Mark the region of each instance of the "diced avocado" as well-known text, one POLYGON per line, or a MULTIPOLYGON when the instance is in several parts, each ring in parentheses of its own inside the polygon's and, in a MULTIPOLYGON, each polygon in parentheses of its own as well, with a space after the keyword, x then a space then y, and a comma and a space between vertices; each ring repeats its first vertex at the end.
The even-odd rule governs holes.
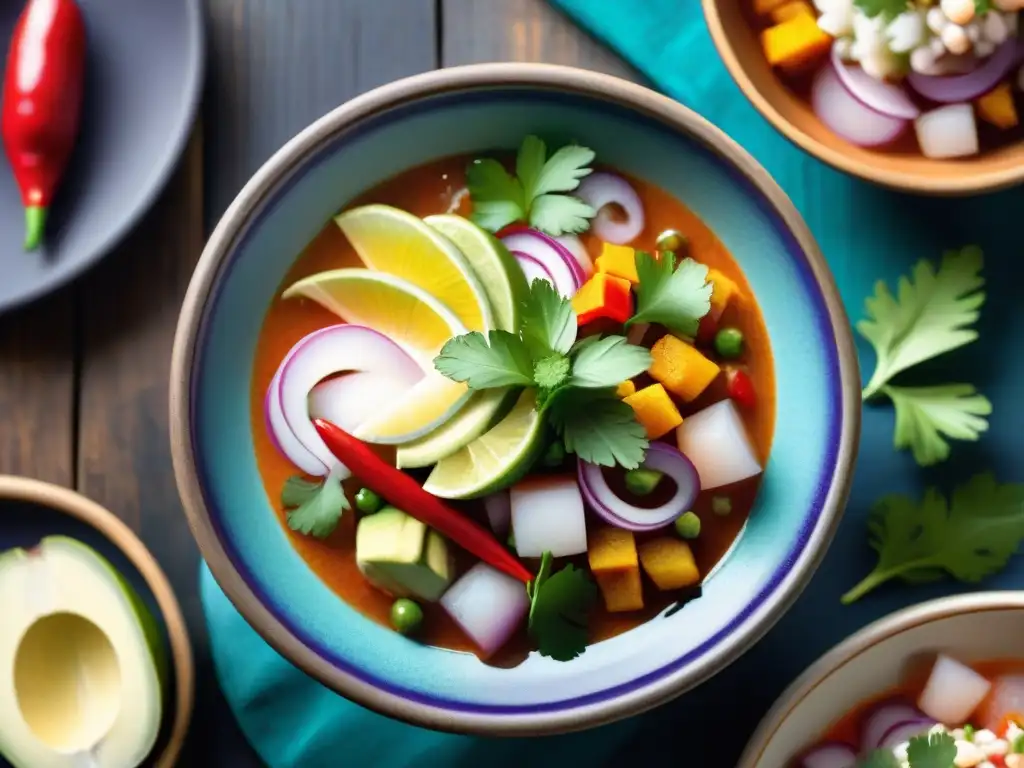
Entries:
POLYGON ((367 580, 378 588, 395 597, 416 597, 428 601, 437 601, 453 580, 454 566, 445 538, 420 521, 393 506, 386 506, 375 514, 364 517, 358 523, 356 535, 356 558, 359 569, 367 580))

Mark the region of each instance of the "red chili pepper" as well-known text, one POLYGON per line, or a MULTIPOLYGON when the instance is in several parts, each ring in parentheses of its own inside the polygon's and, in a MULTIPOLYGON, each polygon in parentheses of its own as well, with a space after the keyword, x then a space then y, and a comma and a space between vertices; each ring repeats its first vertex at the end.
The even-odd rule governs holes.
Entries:
POLYGON ((533 580, 533 575, 482 526, 446 506, 436 497, 425 491, 413 478, 383 461, 364 443, 330 422, 322 419, 314 419, 314 425, 331 452, 368 488, 425 524, 433 528, 488 564, 525 583, 533 580))
POLYGON ((742 407, 747 408, 754 408, 756 404, 756 392, 752 381, 747 373, 739 369, 729 367, 726 371, 726 392, 729 397, 742 407))
POLYGON ((41 242, 48 210, 77 138, 84 81, 86 38, 84 20, 75 0, 29 0, 16 25, 9 50, 3 90, 2 117, 2 138, 24 203, 26 227, 25 250, 34 250, 41 242))

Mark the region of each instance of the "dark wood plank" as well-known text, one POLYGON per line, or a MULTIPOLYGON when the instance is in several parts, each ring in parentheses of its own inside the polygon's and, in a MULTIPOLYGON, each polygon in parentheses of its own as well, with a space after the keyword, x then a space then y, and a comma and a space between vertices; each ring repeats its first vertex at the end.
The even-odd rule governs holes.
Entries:
POLYGON ((74 291, 73 286, 0 318, 0 424, 0 473, 24 475, 66 486, 72 485, 74 386, 75 375, 74 326, 74 291))

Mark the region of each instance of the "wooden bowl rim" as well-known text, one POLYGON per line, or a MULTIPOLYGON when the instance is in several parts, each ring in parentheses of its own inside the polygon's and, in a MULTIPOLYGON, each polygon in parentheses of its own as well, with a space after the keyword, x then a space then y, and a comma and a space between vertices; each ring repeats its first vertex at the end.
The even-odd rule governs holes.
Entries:
POLYGON ((43 481, 18 476, 0 475, 0 499, 28 502, 55 510, 86 523, 101 533, 129 559, 142 576, 154 596, 166 627, 174 670, 176 703, 172 726, 166 745, 152 764, 156 768, 174 768, 181 751, 189 728, 194 703, 195 683, 193 655, 186 624, 177 599, 163 570, 141 540, 122 520, 100 505, 75 491, 43 481))
POLYGON ((1024 181, 1024 162, 1008 168, 993 170, 971 169, 959 174, 953 173, 941 178, 925 176, 910 172, 891 170, 857 160, 818 141, 792 124, 758 90, 742 65, 722 22, 720 10, 721 0, 701 0, 706 23, 713 42, 729 73, 744 95, 764 118, 787 139, 806 152, 838 170, 867 181, 898 190, 937 196, 955 196, 1000 191, 1024 181))

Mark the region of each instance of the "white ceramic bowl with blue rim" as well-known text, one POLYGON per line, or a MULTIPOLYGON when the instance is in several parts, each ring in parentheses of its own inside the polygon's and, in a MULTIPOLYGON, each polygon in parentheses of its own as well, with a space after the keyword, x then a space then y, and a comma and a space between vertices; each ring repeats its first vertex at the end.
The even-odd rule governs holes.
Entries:
POLYGON ((304 130, 270 159, 244 188, 217 226, 200 260, 182 309, 172 363, 171 426, 176 475, 190 523, 212 573, 237 608, 274 648, 312 676, 363 706, 428 728, 498 735, 550 733, 584 728, 639 713, 689 690, 737 658, 774 624, 806 584, 829 544, 845 503, 859 436, 859 377, 851 333, 833 279, 808 229, 782 191, 750 156, 705 120, 668 98, 619 79, 569 68, 521 64, 491 64, 443 70, 399 81, 348 102, 304 130), (672 616, 659 616, 621 636, 593 645, 579 658, 564 664, 534 655, 513 670, 488 667, 475 657, 418 644, 365 618, 332 594, 291 547, 257 473, 249 414, 249 395, 254 351, 264 314, 294 258, 336 212, 362 192, 411 167, 449 155, 515 147, 528 132, 573 138, 595 150, 602 162, 663 187, 696 212, 724 243, 749 279, 769 331, 776 368, 778 424, 761 491, 749 522, 722 566, 704 584, 703 596, 672 616))

